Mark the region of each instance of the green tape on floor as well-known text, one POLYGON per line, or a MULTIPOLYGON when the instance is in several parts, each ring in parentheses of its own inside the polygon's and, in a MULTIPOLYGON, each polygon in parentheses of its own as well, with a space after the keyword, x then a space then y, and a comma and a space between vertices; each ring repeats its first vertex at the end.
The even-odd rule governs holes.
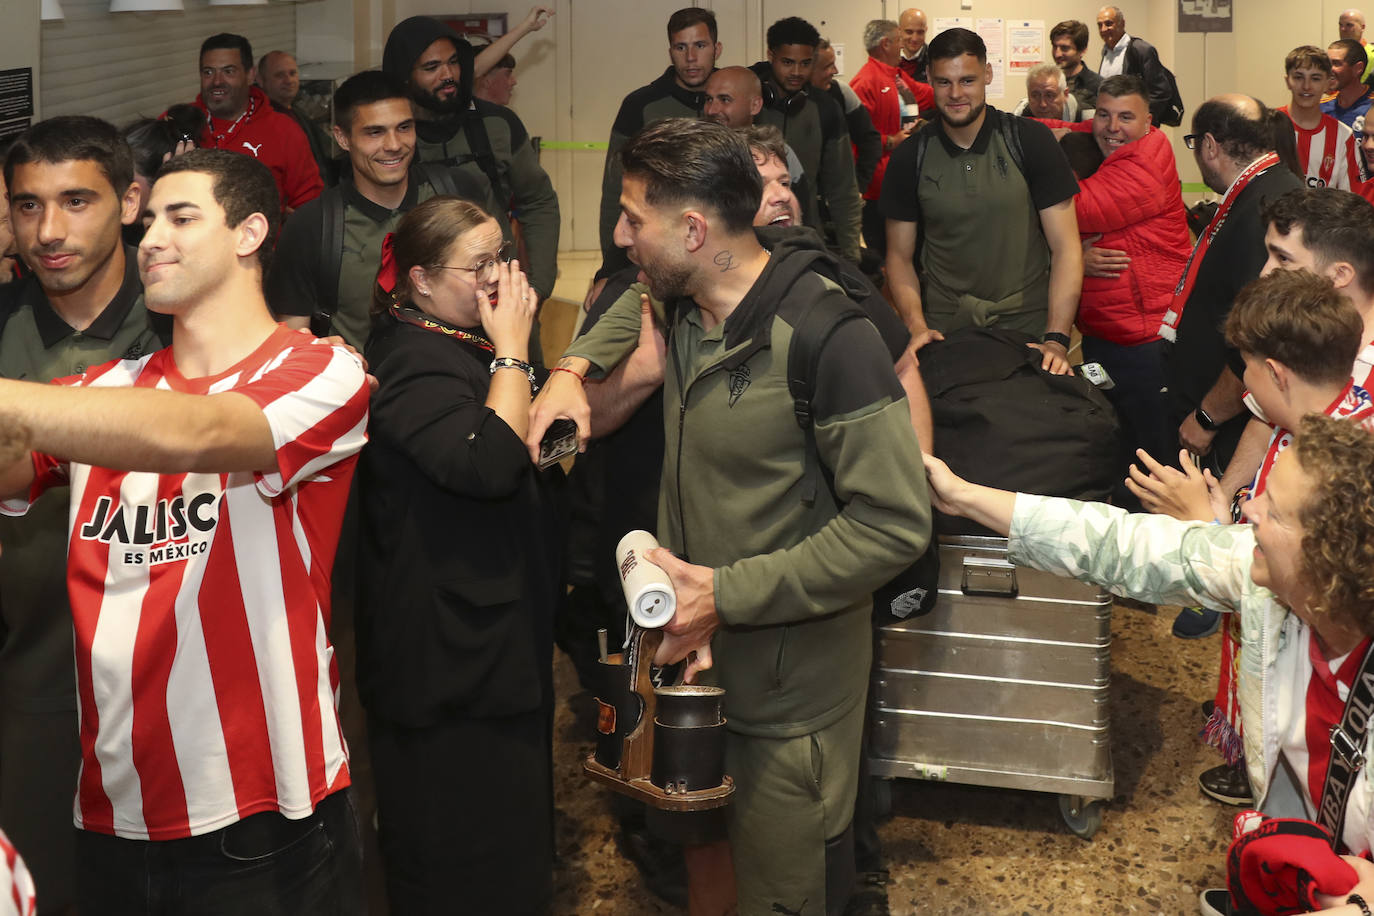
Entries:
POLYGON ((606 150, 609 145, 605 142, 575 142, 553 141, 540 141, 540 150, 606 150))

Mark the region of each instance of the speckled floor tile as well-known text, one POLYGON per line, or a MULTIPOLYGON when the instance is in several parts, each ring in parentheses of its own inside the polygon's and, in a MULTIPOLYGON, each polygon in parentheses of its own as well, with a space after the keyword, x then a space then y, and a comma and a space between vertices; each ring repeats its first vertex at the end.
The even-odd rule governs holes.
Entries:
MULTIPOLYGON (((1218 638, 1184 642, 1169 635, 1175 608, 1153 612, 1116 607, 1113 618, 1112 727, 1115 797, 1103 808, 1102 827, 1090 841, 1071 834, 1061 818, 1055 795, 907 780, 892 780, 892 811, 880 829, 891 875, 889 898, 892 914, 1193 914, 1200 889, 1220 885, 1232 810, 1205 799, 1196 788, 1196 775, 1220 759, 1195 736, 1202 722, 1199 704, 1214 691, 1218 638)), ((648 893, 633 866, 618 854, 606 793, 581 776, 581 759, 591 748, 585 698, 560 701, 555 729, 559 856, 556 909, 559 914, 680 914, 648 893)), ((560 657, 556 677, 561 697, 575 697, 577 686, 570 665, 560 657)))

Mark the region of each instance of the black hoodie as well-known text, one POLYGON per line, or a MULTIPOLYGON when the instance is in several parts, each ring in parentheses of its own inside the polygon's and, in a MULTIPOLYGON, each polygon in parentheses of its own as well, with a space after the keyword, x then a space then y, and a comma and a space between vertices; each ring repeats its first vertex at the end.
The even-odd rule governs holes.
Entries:
POLYGON ((775 82, 770 63, 764 60, 751 67, 764 86, 765 105, 755 120, 755 124, 768 124, 777 127, 800 160, 809 185, 806 199, 801 199, 805 224, 820 229, 820 200, 827 204, 841 254, 857 264, 860 256, 860 228, 862 204, 850 136, 842 107, 825 92, 807 88, 805 102, 798 102, 775 82))
POLYGON ((474 50, 460 35, 444 23, 427 16, 413 16, 397 24, 386 40, 382 70, 408 86, 416 60, 436 39, 451 39, 458 53, 460 66, 457 114, 439 117, 420 105, 416 156, 420 161, 445 163, 492 189, 485 207, 500 221, 507 240, 511 239, 510 216, 513 210, 520 220, 528 261, 525 266, 531 284, 542 300, 552 294, 557 272, 556 260, 560 230, 559 201, 546 172, 542 169, 523 123, 509 108, 472 97, 474 50), (483 162, 483 146, 490 149, 490 160, 483 162))
POLYGON ((604 167, 599 219, 599 236, 603 257, 598 277, 608 276, 630 266, 628 255, 614 244, 613 234, 620 212, 619 198, 621 193, 622 167, 619 153, 630 137, 648 124, 670 117, 696 118, 701 108, 703 95, 698 91, 685 89, 678 85, 674 68, 670 65, 658 78, 628 94, 623 100, 611 130, 604 167))

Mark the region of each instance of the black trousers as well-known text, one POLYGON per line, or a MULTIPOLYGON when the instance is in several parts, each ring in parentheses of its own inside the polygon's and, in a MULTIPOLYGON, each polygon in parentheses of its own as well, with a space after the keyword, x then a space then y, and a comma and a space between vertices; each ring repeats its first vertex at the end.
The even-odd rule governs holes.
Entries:
POLYGON ((425 728, 405 728, 370 715, 368 735, 377 793, 380 843, 391 912, 408 916, 457 913, 543 914, 549 911, 552 891, 552 788, 550 710, 540 709, 526 714, 489 718, 455 718, 425 728))
POLYGON ((185 839, 157 841, 127 839, 85 831, 76 831, 77 900, 82 916, 324 916, 361 916, 366 913, 359 828, 348 788, 324 798, 309 817, 293 821, 275 812, 257 813, 220 830, 185 839))

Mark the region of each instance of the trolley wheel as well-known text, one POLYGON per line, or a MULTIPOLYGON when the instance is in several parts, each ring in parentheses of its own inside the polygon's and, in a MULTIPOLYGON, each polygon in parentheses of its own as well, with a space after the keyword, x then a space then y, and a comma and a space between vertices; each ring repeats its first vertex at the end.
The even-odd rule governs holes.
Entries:
POLYGON ((1060 795, 1058 799, 1060 814, 1071 832, 1082 839, 1091 839, 1101 827, 1103 802, 1093 801, 1080 796, 1060 795))

